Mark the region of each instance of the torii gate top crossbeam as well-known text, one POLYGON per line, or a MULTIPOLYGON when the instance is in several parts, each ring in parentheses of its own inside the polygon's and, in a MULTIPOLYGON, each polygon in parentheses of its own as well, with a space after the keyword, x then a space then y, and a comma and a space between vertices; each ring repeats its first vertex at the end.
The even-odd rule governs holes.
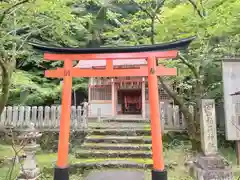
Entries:
POLYGON ((50 47, 42 44, 30 43, 34 49, 40 50, 45 52, 44 59, 49 60, 83 60, 106 59, 130 59, 128 58, 134 59, 147 58, 151 56, 158 58, 169 58, 176 57, 177 50, 182 49, 187 47, 195 37, 188 38, 177 41, 165 43, 153 45, 138 46, 120 47, 114 47, 108 48, 110 47, 92 48, 72 48, 54 47, 50 47))
POLYGON ((176 41, 164 43, 152 45, 131 46, 114 47, 110 47, 90 48, 75 48, 55 47, 51 47, 44 45, 36 43, 28 43, 31 45, 36 49, 46 52, 50 52, 60 54, 100 54, 107 53, 111 54, 116 53, 126 53, 143 52, 162 51, 170 50, 175 49, 182 49, 188 47, 188 45, 196 38, 194 37, 191 37, 187 38, 176 41))

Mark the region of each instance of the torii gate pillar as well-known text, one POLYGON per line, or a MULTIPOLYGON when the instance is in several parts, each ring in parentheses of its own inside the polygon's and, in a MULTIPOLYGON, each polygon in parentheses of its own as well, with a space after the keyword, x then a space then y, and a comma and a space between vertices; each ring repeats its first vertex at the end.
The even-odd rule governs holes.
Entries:
POLYGON ((160 118, 159 97, 158 90, 158 82, 156 72, 156 58, 152 56, 148 58, 148 84, 149 92, 150 112, 151 131, 152 141, 152 153, 153 165, 152 176, 152 180, 167 180, 167 171, 165 171, 164 166, 163 152, 162 139, 161 127, 160 118))

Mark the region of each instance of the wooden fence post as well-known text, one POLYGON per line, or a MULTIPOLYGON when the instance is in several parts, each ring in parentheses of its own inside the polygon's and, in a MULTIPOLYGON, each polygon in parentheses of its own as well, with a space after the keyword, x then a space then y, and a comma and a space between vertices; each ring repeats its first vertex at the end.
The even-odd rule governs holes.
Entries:
POLYGON ((19 111, 19 116, 18 127, 21 127, 24 122, 24 116, 25 112, 23 111, 25 111, 25 107, 24 106, 20 106, 19 111))
POLYGON ((19 117, 19 107, 18 106, 14 106, 13 109, 13 115, 12 124, 15 128, 17 125, 17 124, 19 117))
POLYGON ((24 120, 25 118, 24 122, 24 126, 22 127, 27 127, 31 122, 31 118, 30 120, 31 116, 31 107, 27 106, 25 109, 25 116, 24 120))

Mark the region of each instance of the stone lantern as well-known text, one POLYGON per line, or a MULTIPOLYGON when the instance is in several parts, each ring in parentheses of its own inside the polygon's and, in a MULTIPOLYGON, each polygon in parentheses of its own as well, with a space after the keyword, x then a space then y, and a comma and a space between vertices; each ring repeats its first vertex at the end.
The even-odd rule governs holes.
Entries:
POLYGON ((18 137, 19 140, 25 142, 23 143, 24 145, 23 150, 26 156, 26 157, 24 160, 23 166, 22 166, 20 171, 20 175, 18 178, 18 180, 35 180, 38 178, 39 174, 39 170, 37 166, 35 155, 36 152, 39 147, 40 146, 36 143, 37 139, 41 137, 43 135, 35 130, 33 122, 28 127, 24 132, 24 133, 19 136, 18 137))

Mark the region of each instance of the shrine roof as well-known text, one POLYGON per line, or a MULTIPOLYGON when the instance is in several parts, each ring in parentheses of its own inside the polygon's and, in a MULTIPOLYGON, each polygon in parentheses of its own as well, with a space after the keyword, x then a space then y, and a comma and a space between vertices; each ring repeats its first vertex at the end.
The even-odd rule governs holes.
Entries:
MULTIPOLYGON (((106 60, 80 60, 76 66, 74 67, 79 68, 90 68, 106 66, 106 60)), ((147 61, 144 59, 140 59, 136 60, 132 59, 116 59, 118 60, 113 60, 113 66, 117 66, 132 65, 136 65, 138 66, 143 65, 147 65, 147 61)))
POLYGON ((164 43, 152 45, 131 46, 115 47, 110 47, 90 48, 82 48, 62 47, 52 47, 38 43, 30 42, 28 43, 35 49, 47 52, 63 54, 93 54, 112 53, 127 53, 140 52, 163 51, 176 49, 180 49, 187 48, 190 43, 195 39, 195 37, 191 37, 189 38, 181 39, 181 40, 164 43))

